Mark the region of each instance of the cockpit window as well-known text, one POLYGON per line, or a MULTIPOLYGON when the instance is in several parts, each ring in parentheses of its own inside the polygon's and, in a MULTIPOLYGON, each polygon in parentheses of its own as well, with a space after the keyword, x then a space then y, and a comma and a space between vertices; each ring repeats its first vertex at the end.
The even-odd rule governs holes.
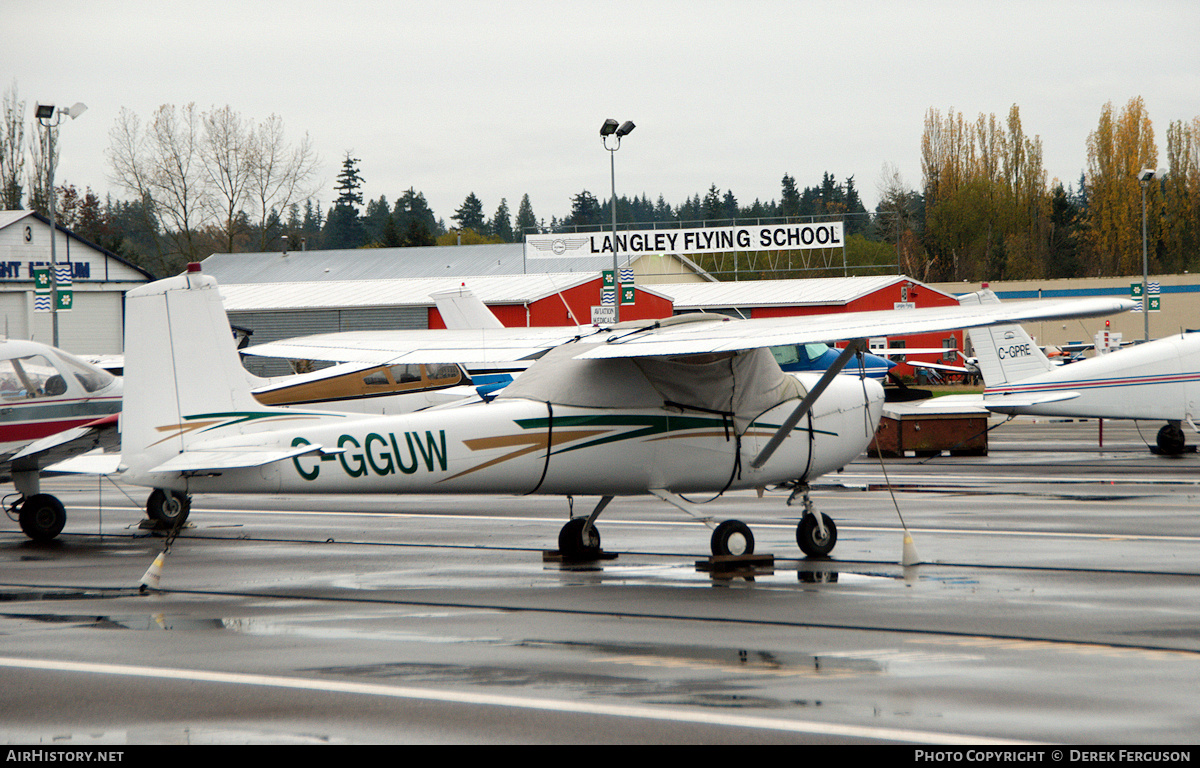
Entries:
POLYGON ((9 401, 13 400, 30 399, 65 394, 67 386, 63 378, 46 357, 38 355, 0 360, 0 399, 9 401))
POLYGON ((112 375, 100 368, 75 357, 64 354, 62 358, 68 370, 80 383, 88 393, 93 393, 101 390, 113 383, 115 379, 112 375))
POLYGON ((828 351, 829 345, 822 343, 813 343, 798 345, 788 345, 771 347, 771 351, 776 360, 781 366, 801 364, 808 364, 818 359, 828 351))

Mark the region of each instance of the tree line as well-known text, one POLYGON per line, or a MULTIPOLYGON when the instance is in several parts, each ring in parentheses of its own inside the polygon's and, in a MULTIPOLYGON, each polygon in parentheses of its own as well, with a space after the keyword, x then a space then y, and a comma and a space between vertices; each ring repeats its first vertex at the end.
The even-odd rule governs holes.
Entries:
MULTIPOLYGON (((1119 111, 1107 103, 1086 145, 1086 167, 1075 185, 1046 179, 1040 137, 1025 130, 1016 104, 1003 119, 929 109, 920 141, 922 184, 914 190, 889 166, 877 182, 879 205, 867 213, 852 175, 840 179, 827 171, 817 183, 802 188, 790 174, 782 174, 778 198, 745 202, 715 184, 677 204, 645 195, 603 200, 585 189, 570 197, 566 214, 537 218, 528 194, 522 196, 514 212, 503 197, 490 217, 473 191, 446 221, 434 214, 422 193, 411 186, 393 199, 363 200, 360 161, 346 152, 332 190, 333 202, 324 209, 315 180, 320 163, 307 136, 289 141, 278 115, 257 122, 227 107, 209 110, 163 104, 146 122, 124 108, 110 131, 107 155, 112 179, 130 198, 116 200, 61 184, 54 191, 60 221, 81 236, 159 275, 178 273, 186 262, 219 252, 443 245, 520 241, 526 233, 596 229, 611 225, 614 204, 619 226, 709 225, 833 216, 844 217, 850 264, 873 264, 929 281, 968 281, 1140 274, 1142 198, 1145 194, 1150 270, 1160 274, 1200 268, 1200 118, 1170 123, 1166 133, 1166 176, 1143 185, 1137 172, 1160 165, 1153 127, 1141 98, 1133 98, 1119 111)), ((4 95, 0 117, 0 201, 5 209, 47 209, 49 168, 53 164, 40 129, 25 135, 25 106, 14 85, 4 95)), ((764 277, 783 276, 778 266, 759 269, 764 277)))
POLYGON ((1018 106, 1012 106, 1005 121, 981 113, 973 122, 960 113, 928 110, 921 142, 923 186, 919 193, 906 189, 897 176, 882 185, 880 208, 894 209, 905 222, 900 251, 902 270, 926 280, 978 281, 1135 275, 1141 273, 1143 199, 1146 213, 1146 235, 1149 270, 1157 274, 1182 272, 1200 267, 1200 118, 1170 122, 1167 131, 1167 162, 1161 165, 1152 124, 1142 98, 1134 97, 1118 112, 1110 102, 1102 108, 1098 124, 1087 140, 1087 165, 1076 186, 1045 178, 1041 140, 1023 130, 1018 106), (1144 182, 1138 178, 1143 169, 1156 169, 1165 168, 1166 176, 1144 182))

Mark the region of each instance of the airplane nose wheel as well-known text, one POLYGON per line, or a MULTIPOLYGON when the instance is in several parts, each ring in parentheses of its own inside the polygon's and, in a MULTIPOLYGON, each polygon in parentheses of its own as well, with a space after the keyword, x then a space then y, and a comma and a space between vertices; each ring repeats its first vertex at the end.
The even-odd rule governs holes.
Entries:
POLYGON ((824 529, 823 533, 817 523, 816 513, 804 514, 797 527, 796 537, 799 547, 809 557, 825 557, 834 549, 837 539, 837 531, 833 519, 821 513, 821 522, 824 529))
POLYGON ((594 525, 587 525, 589 518, 580 516, 570 519, 560 531, 558 539, 560 553, 564 558, 575 560, 593 559, 600 553, 601 541, 600 534, 594 525))
POLYGON ((1170 422, 1159 429, 1156 440, 1159 453, 1170 456, 1177 456, 1184 453, 1186 446, 1186 438, 1180 424, 1170 422))
POLYGON ((712 534, 711 543, 711 548, 713 556, 733 556, 753 554, 755 541, 751 529, 741 521, 735 520, 727 520, 718 525, 712 534))

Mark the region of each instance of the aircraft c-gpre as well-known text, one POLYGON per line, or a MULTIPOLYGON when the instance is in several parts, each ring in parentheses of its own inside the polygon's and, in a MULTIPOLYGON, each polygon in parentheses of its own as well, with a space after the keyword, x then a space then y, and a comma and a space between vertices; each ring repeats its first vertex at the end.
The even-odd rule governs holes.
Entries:
MULTIPOLYGON (((640 321, 604 328, 376 332, 357 339, 326 335, 315 344, 352 350, 359 359, 393 364, 512 360, 517 349, 540 350, 538 359, 492 400, 468 399, 407 414, 384 416, 264 406, 254 399, 230 335, 217 284, 194 263, 185 274, 136 288, 126 298, 125 402, 121 455, 74 464, 73 471, 116 471, 124 481, 179 493, 432 493, 597 495, 602 498, 589 515, 571 518, 559 533, 559 547, 565 556, 587 556, 600 550, 595 519, 616 495, 670 495, 785 486, 805 501, 796 540, 808 555, 827 555, 837 540, 831 518, 815 512, 808 498, 808 482, 851 461, 869 445, 881 414, 884 390, 876 381, 837 374, 877 333, 917 333, 1042 318, 1088 317, 1128 310, 1133 302, 1102 299, 744 320, 704 315, 640 321), (821 375, 783 373, 769 351, 770 346, 853 339, 834 366, 821 375)), ((754 536, 742 522, 725 520, 712 534, 713 554, 752 553, 754 536)), ((329 359, 304 340, 294 340, 298 358, 329 359)))
MULTIPOLYGON (((1170 455, 1182 453, 1186 447, 1181 424, 1187 422, 1195 429, 1194 417, 1200 412, 1200 333, 1181 334, 1135 345, 1061 366, 1048 359, 1020 325, 1006 325, 968 331, 985 384, 982 405, 996 413, 1094 418, 1154 420, 1168 422, 1159 430, 1156 440, 1159 452, 1170 455)), ((983 291, 960 298, 962 304, 1000 304, 992 291, 983 291)))

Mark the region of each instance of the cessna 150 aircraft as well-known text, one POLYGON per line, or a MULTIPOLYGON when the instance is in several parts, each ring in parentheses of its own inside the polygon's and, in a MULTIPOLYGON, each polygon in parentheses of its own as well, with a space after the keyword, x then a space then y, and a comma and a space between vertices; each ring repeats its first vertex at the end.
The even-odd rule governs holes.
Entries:
MULTIPOLYGON (((126 296, 126 373, 121 456, 85 455, 70 470, 116 472, 127 482, 182 493, 432 493, 597 495, 601 499, 591 514, 570 519, 559 533, 559 549, 568 557, 596 554, 601 544, 594 520, 616 495, 669 495, 784 486, 805 500, 796 540, 808 555, 826 555, 836 543, 835 523, 808 502, 808 482, 848 463, 868 446, 880 416, 884 393, 877 382, 837 374, 875 333, 916 333, 1044 318, 1089 317, 1127 310, 1133 302, 1101 299, 827 315, 818 317, 747 320, 701 316, 641 321, 604 328, 417 331, 321 336, 320 343, 393 364, 516 359, 524 348, 540 357, 495 399, 463 401, 403 415, 379 416, 263 406, 253 398, 232 341, 216 283, 195 264, 185 274, 137 288, 126 296), (784 374, 767 349, 773 345, 856 339, 825 374, 784 374)), ((740 521, 724 521, 712 533, 713 554, 752 553, 753 533, 740 521)), ((308 343, 296 342, 297 358, 326 359, 308 343)))
POLYGON ((10 516, 16 513, 22 530, 33 539, 54 538, 66 522, 62 503, 54 495, 40 493, 40 469, 45 464, 65 458, 72 453, 95 447, 102 436, 111 436, 115 445, 117 414, 121 407, 121 381, 103 370, 59 349, 32 341, 0 340, 0 466, 11 478, 19 495, 14 500, 5 499, 4 506, 10 516))
MULTIPOLYGON (((1044 354, 1019 324, 969 330, 985 385, 983 406, 998 413, 1094 418, 1163 420, 1167 422, 1157 433, 1157 447, 1162 454, 1175 455, 1185 451, 1185 439, 1181 424, 1185 421, 1198 431, 1192 419, 1200 409, 1200 333, 1183 334, 1129 347, 1062 366, 1057 365, 1044 354)), ((959 298, 962 305, 1000 304, 993 291, 984 291, 959 298)))

